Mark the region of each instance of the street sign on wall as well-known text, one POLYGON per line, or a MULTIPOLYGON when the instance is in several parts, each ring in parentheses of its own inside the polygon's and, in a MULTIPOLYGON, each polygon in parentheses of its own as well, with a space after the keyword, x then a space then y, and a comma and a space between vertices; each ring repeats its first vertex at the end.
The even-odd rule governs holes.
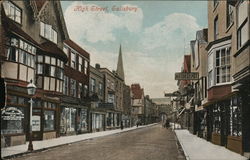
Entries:
POLYGON ((175 73, 175 80, 198 80, 199 78, 199 73, 197 72, 187 72, 189 73, 183 72, 179 72, 175 73))

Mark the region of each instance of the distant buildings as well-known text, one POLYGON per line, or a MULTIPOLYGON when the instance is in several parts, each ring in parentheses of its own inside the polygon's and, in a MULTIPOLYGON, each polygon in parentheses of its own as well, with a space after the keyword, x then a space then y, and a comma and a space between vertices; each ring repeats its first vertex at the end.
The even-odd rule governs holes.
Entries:
POLYGON ((140 122, 140 123, 144 123, 145 118, 144 115, 145 111, 144 104, 145 106, 144 101, 144 90, 145 89, 141 88, 140 84, 132 84, 131 87, 132 104, 132 120, 134 124, 132 125, 135 125, 135 123, 140 122))

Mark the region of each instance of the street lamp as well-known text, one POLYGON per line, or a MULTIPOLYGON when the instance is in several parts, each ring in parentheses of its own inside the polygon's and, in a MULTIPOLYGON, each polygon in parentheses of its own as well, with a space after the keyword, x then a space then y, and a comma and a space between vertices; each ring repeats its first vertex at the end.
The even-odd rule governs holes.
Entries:
POLYGON ((32 136, 32 108, 33 102, 32 98, 35 94, 36 90, 36 87, 32 81, 31 79, 30 82, 27 86, 28 95, 31 96, 29 103, 30 101, 30 120, 29 135, 29 140, 28 151, 33 151, 32 136))

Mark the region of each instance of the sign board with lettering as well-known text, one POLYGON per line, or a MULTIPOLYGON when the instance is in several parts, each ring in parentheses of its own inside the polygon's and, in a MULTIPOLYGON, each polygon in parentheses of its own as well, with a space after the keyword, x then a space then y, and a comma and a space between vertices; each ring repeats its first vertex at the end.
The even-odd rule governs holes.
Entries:
POLYGON ((10 120, 19 121, 23 119, 24 117, 24 116, 23 112, 19 109, 15 107, 9 107, 4 109, 3 109, 1 113, 1 116, 3 120, 10 120))
POLYGON ((33 115, 35 116, 32 116, 32 131, 40 131, 41 127, 41 120, 40 122, 41 118, 41 117, 37 115, 33 115))
POLYGON ((176 73, 175 74, 175 80, 198 80, 199 78, 199 73, 197 72, 178 72, 176 73))

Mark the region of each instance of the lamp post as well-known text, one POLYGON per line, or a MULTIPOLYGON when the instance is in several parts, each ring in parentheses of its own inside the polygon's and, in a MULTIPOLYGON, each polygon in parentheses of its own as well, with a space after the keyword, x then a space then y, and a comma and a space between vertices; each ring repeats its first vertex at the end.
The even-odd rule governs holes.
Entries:
POLYGON ((32 81, 32 79, 29 84, 27 86, 28 95, 31 96, 30 101, 30 120, 29 135, 29 140, 28 151, 33 151, 32 136, 32 108, 33 102, 32 98, 35 94, 36 90, 36 87, 32 81))

